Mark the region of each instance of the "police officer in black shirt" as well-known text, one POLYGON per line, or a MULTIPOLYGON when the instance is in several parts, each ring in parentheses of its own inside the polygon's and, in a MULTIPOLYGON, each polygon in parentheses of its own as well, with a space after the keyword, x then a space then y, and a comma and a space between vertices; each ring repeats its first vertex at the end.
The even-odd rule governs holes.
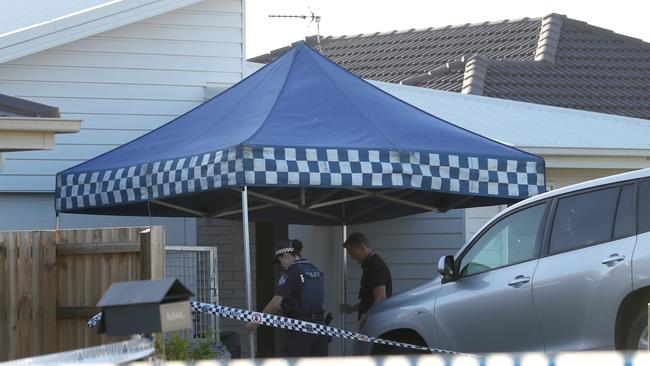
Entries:
POLYGON ((352 305, 342 303, 341 310, 347 313, 358 312, 359 330, 361 331, 365 322, 367 317, 367 313, 373 305, 391 296, 392 294, 392 280, 390 270, 379 254, 372 250, 366 237, 360 233, 352 233, 343 245, 349 255, 361 265, 362 269, 362 276, 360 284, 359 297, 359 303, 352 305))
MULTIPOLYGON (((277 283, 274 296, 264 309, 264 313, 275 313, 282 309, 285 316, 314 323, 325 324, 325 318, 323 309, 324 295, 324 277, 322 272, 314 265, 301 258, 302 243, 298 240, 282 240, 276 249, 274 263, 279 262, 283 269, 277 283)), ((324 336, 289 330, 283 330, 284 342, 281 352, 280 357, 328 356, 328 338, 324 336)), ((246 327, 251 331, 256 328, 257 324, 249 323, 246 327)))

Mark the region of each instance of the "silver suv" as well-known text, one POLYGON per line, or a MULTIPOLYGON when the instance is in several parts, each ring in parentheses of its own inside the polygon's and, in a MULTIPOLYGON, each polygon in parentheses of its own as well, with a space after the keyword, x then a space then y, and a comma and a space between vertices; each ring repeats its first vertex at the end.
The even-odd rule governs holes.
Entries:
MULTIPOLYGON (((370 335, 448 350, 473 353, 535 351, 547 352, 606 349, 648 349, 648 304, 650 300, 650 168, 574 185, 535 196, 506 209, 486 224, 456 255, 441 258, 438 267, 440 275, 428 283, 386 300, 372 309, 363 332, 370 335)), ((404 353, 402 349, 373 346, 373 353, 404 353)))

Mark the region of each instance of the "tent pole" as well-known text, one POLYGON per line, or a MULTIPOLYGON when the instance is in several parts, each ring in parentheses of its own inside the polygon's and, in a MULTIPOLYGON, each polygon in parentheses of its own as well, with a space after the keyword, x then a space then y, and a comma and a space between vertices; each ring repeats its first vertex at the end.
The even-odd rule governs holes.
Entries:
MULTIPOLYGON (((252 276, 250 252, 249 224, 248 211, 248 191, 246 186, 244 186, 242 192, 242 215, 243 229, 244 249, 246 280, 247 302, 248 310, 252 311, 252 287, 251 276, 252 276)), ((255 359, 255 346, 253 332, 250 332, 249 336, 251 359, 255 359)))
MULTIPOLYGON (((342 282, 343 294, 343 303, 346 304, 347 294, 347 253, 345 248, 343 248, 342 255, 343 255, 342 262, 343 284, 342 282)), ((343 223, 342 228, 342 239, 344 243, 347 238, 347 225, 343 223)), ((343 324, 342 329, 347 331, 347 313, 343 311, 343 324)), ((345 338, 343 340, 343 356, 346 356, 347 350, 347 342, 345 338)))

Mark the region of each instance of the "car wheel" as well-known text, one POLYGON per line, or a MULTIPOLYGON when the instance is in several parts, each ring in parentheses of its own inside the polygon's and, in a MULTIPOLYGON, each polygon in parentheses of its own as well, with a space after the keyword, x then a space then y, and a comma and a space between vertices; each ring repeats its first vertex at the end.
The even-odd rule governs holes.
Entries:
POLYGON ((629 330, 627 334, 626 341, 626 349, 635 350, 648 350, 649 345, 648 336, 648 311, 646 308, 642 308, 637 314, 634 319, 630 325, 629 330))
POLYGON ((640 337, 638 344, 638 349, 641 350, 649 350, 648 330, 648 326, 646 325, 640 337))

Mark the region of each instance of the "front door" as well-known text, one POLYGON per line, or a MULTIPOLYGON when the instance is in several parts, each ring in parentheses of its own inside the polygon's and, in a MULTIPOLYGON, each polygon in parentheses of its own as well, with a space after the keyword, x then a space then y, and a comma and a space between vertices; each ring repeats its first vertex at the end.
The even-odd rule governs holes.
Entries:
POLYGON ((540 351, 544 349, 533 307, 531 287, 538 261, 547 207, 545 202, 518 210, 497 221, 484 230, 460 257, 455 267, 458 271, 457 280, 443 284, 435 306, 435 326, 439 348, 457 351, 478 353, 495 352, 540 351))

